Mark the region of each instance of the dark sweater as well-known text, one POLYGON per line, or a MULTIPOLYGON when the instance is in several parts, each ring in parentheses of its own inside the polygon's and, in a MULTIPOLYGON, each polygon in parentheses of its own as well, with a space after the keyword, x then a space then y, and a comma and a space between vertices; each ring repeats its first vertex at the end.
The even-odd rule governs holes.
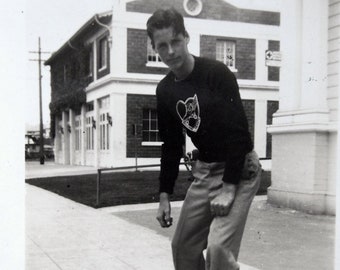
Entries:
POLYGON ((235 76, 223 63, 213 60, 198 57, 194 57, 195 61, 193 72, 185 79, 180 81, 175 81, 175 75, 171 72, 159 83, 156 91, 157 99, 158 122, 160 135, 163 142, 162 148, 160 182, 160 192, 166 192, 172 195, 175 182, 178 175, 180 159, 183 155, 183 146, 185 141, 183 131, 183 126, 200 154, 198 159, 207 162, 225 162, 225 169, 222 181, 229 183, 236 184, 240 181, 245 155, 252 150, 253 146, 248 128, 248 124, 241 100, 238 86, 235 76))

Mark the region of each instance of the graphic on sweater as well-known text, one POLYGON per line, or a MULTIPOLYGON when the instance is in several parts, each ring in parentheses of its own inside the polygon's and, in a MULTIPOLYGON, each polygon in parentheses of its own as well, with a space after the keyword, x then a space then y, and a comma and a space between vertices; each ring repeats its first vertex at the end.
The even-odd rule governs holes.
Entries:
POLYGON ((185 102, 181 100, 178 101, 176 105, 177 115, 181 118, 182 122, 183 125, 188 129, 193 132, 197 132, 199 128, 201 122, 199 104, 198 99, 196 94, 195 93, 194 97, 190 97, 185 100, 185 102))

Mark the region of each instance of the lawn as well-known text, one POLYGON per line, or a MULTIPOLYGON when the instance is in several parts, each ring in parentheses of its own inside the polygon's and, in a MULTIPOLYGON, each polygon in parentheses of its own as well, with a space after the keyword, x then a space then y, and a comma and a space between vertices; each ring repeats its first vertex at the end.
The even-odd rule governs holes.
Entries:
MULTIPOLYGON (((96 205, 97 184, 96 183, 97 175, 64 176, 32 179, 26 180, 26 183, 45 189, 77 202, 96 208, 119 205, 156 202, 159 202, 158 191, 158 171, 132 171, 126 172, 103 173, 101 179, 100 192, 100 204, 96 205)), ((191 182, 189 181, 190 173, 187 171, 180 171, 179 176, 176 182, 175 190, 171 200, 183 200, 186 192, 191 182)), ((270 184, 270 172, 264 172, 260 189, 258 194, 264 194, 270 184)))

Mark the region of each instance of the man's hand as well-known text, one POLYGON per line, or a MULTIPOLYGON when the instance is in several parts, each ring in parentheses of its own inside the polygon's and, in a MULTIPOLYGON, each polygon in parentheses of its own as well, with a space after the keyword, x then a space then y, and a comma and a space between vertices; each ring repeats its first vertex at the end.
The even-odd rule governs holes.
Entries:
POLYGON ((169 197, 169 194, 163 192, 161 193, 160 194, 160 202, 158 212, 156 217, 162 227, 170 227, 172 224, 171 209, 169 197))
POLYGON ((236 186, 233 184, 223 183, 223 188, 222 186, 221 191, 211 202, 211 211, 213 215, 218 216, 224 216, 229 214, 230 209, 235 197, 236 186))

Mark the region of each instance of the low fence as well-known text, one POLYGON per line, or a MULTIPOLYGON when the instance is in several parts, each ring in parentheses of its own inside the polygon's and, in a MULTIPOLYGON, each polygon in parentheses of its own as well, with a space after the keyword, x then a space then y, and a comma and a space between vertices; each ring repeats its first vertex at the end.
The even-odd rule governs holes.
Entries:
MULTIPOLYGON (((101 168, 97 170, 96 191, 96 206, 100 206, 100 197, 101 189, 100 191, 101 185, 101 176, 103 172, 109 172, 121 170, 128 170, 133 169, 137 170, 141 168, 146 168, 159 167, 162 165, 158 164, 151 164, 149 165, 127 166, 119 167, 105 168, 101 168)), ((270 187, 271 182, 270 175, 269 173, 269 180, 268 178, 267 180, 268 176, 262 176, 262 178, 263 178, 261 182, 263 182, 264 187, 265 191, 269 185, 270 187)), ((191 171, 190 166, 191 166, 190 162, 181 162, 180 165, 184 165, 188 171, 191 171)), ((269 160, 269 158, 260 158, 260 162, 262 160, 269 160)))
MULTIPOLYGON (((101 182, 101 176, 103 172, 111 172, 121 170, 128 170, 133 169, 137 170, 141 168, 148 168, 159 167, 162 165, 158 164, 150 164, 148 165, 128 166, 119 167, 105 168, 101 168, 97 170, 96 189, 96 206, 99 206, 100 204, 101 182)), ((186 162, 182 162, 184 163, 180 163, 180 165, 185 165, 185 166, 189 172, 190 171, 190 167, 189 169, 190 164, 186 162)))

